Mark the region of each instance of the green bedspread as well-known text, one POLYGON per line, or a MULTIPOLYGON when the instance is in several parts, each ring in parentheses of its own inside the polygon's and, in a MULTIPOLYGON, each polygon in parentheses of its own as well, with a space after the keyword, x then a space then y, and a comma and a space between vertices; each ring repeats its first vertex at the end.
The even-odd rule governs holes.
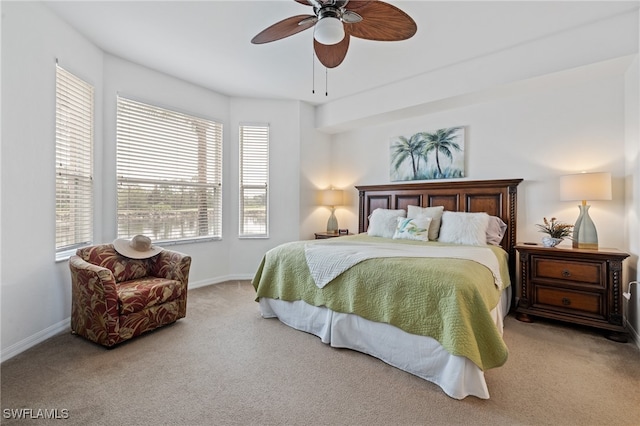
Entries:
MULTIPOLYGON (((252 283, 256 290, 256 301, 263 297, 290 301, 301 300, 315 306, 325 306, 337 312, 356 314, 368 320, 390 324, 412 334, 434 337, 451 354, 467 357, 483 370, 500 366, 506 362, 508 350, 489 313, 498 304, 501 292, 495 285, 493 276, 488 268, 474 261, 449 258, 379 258, 366 260, 352 267, 321 289, 316 286, 311 276, 305 259, 304 246, 314 241, 299 241, 281 245, 266 253, 256 273, 252 283)), ((384 239, 360 234, 321 242, 325 244, 340 240, 343 245, 348 239, 355 241, 413 244, 446 245, 442 243, 384 239)), ((498 256, 504 288, 510 284, 507 255, 500 247, 488 246, 498 256)))

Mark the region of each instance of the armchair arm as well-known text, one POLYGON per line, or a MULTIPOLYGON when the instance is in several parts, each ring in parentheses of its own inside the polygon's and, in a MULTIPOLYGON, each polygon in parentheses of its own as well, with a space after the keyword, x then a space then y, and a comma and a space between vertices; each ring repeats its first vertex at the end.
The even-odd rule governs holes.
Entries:
POLYGON ((151 274, 154 276, 174 280, 181 281, 186 291, 188 280, 191 262, 191 257, 185 254, 178 252, 164 249, 157 257, 151 267, 151 274))
POLYGON ((79 334, 84 335, 94 341, 109 346, 113 344, 118 336, 118 298, 115 278, 109 269, 96 265, 87 262, 75 254, 69 260, 72 284, 72 307, 71 326, 73 331, 79 334))

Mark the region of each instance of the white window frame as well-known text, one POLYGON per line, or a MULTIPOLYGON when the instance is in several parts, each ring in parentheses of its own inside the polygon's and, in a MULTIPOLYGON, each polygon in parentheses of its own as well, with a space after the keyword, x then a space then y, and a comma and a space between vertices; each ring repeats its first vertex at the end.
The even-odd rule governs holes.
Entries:
POLYGON ((117 153, 117 197, 118 237, 128 239, 138 234, 144 234, 159 243, 176 243, 222 239, 222 169, 223 125, 217 121, 154 105, 118 95, 117 102, 117 129, 116 133, 117 153))
POLYGON ((66 259, 79 247, 93 244, 94 234, 94 194, 93 171, 94 131, 94 87, 63 68, 56 63, 56 132, 55 136, 56 156, 56 234, 55 242, 56 260, 66 259))
MULTIPOLYGON (((269 238, 269 157, 270 127, 268 123, 241 123, 239 127, 239 218, 238 237, 243 238, 269 238), (249 206, 245 204, 245 197, 246 193, 252 193, 257 197, 263 195, 264 203, 256 205, 258 209, 263 211, 264 219, 250 228, 249 206)), ((257 210, 254 205, 254 212, 257 210)))

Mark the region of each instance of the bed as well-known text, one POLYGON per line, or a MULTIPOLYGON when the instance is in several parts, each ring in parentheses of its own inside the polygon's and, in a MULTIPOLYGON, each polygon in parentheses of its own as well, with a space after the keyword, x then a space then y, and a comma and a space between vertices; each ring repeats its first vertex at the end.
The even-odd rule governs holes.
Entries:
POLYGON ((263 318, 277 318, 288 326, 318 336, 321 341, 334 347, 352 349, 375 357, 393 366, 436 384, 450 397, 461 400, 469 395, 488 400, 489 394, 484 371, 504 365, 508 356, 508 350, 502 339, 503 319, 510 309, 512 298, 511 286, 515 265, 517 188, 522 179, 438 182, 357 186, 359 197, 359 234, 324 240, 297 241, 279 245, 266 253, 252 281, 263 318), (493 223, 500 229, 491 231, 493 223))

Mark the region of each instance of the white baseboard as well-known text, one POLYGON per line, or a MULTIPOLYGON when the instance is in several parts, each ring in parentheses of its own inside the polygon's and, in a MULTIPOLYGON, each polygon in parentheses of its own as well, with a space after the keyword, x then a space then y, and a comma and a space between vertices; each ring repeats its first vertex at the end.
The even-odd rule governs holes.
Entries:
POLYGON ((46 340, 65 331, 70 331, 70 317, 65 319, 12 345, 7 348, 3 348, 0 352, 0 362, 3 362, 46 340))
POLYGON ((202 280, 194 282, 190 281, 189 284, 189 289, 194 289, 210 285, 217 284, 229 281, 238 280, 252 280, 254 276, 252 275, 247 275, 239 274, 237 275, 229 275, 220 277, 216 277, 216 278, 212 280, 210 279, 202 280))

